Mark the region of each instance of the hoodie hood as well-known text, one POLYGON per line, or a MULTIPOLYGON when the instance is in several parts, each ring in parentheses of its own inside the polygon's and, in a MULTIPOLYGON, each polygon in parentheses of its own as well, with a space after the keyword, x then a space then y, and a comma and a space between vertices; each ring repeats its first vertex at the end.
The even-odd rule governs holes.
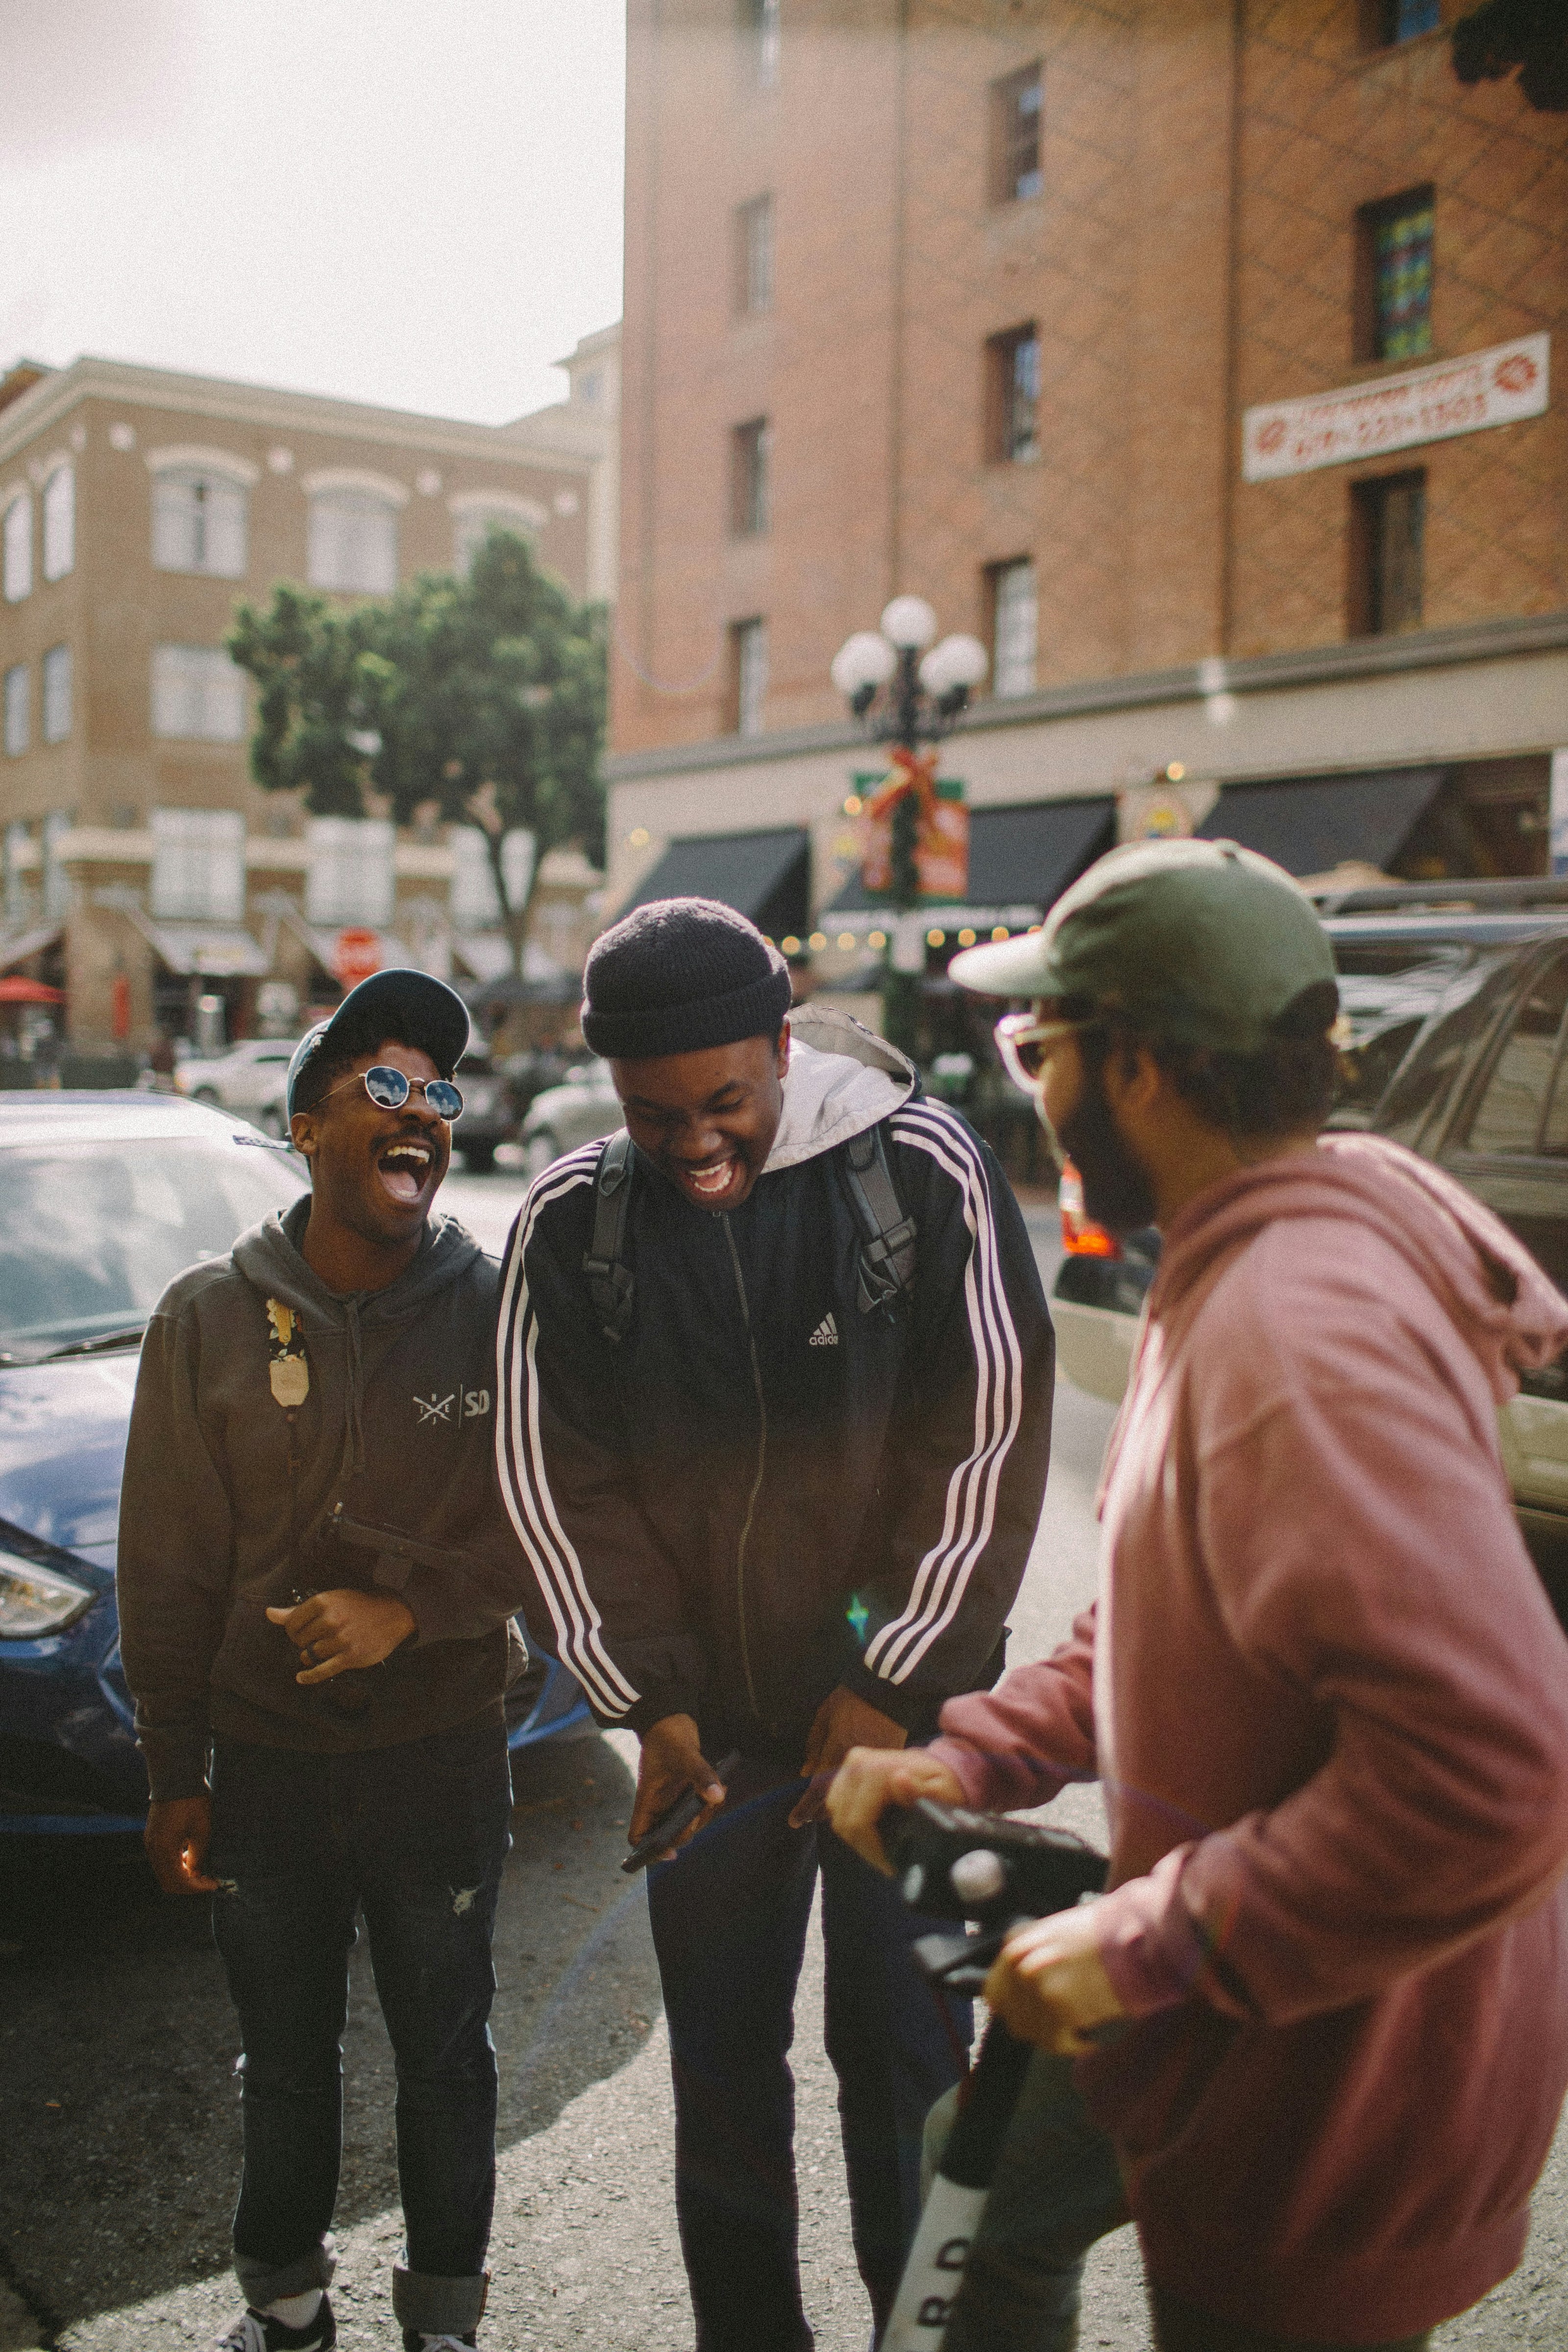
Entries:
POLYGON ((363 1331, 405 1322, 426 1307, 434 1295, 460 1279, 482 1253, 469 1234, 454 1219, 436 1215, 429 1220, 414 1261, 394 1283, 374 1293, 338 1294, 328 1288, 303 1256, 301 1244, 310 1211, 308 1192, 283 1213, 275 1213, 240 1236, 232 1250, 235 1267, 263 1297, 292 1308, 301 1318, 308 1358, 312 1333, 342 1331, 346 1344, 345 1428, 342 1475, 351 1475, 364 1466, 363 1331))
POLYGON ((763 1174, 795 1167, 869 1129, 899 1109, 919 1088, 918 1072, 905 1055, 839 1009, 805 1004, 790 1013, 791 1054, 784 1087, 784 1114, 763 1174))
POLYGON ((1172 1223, 1149 1304, 1150 1319, 1171 1314, 1214 1264, 1264 1226, 1283 1218, 1340 1218, 1375 1229, 1438 1297, 1460 1336, 1478 1357, 1500 1404, 1515 1393, 1520 1374, 1542 1369, 1568 1347, 1568 1302, 1505 1224, 1452 1178, 1399 1145, 1370 1134, 1326 1134, 1315 1149, 1238 1171, 1192 1202, 1172 1223))

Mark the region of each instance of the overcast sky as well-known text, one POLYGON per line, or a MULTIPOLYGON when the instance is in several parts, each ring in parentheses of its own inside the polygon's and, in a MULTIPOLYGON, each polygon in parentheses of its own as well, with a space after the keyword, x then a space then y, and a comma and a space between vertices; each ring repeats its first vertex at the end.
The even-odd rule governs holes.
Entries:
POLYGON ((83 352, 501 422, 563 395, 550 363, 620 313, 625 0, 0 0, 0 367, 23 355, 60 364, 83 352))

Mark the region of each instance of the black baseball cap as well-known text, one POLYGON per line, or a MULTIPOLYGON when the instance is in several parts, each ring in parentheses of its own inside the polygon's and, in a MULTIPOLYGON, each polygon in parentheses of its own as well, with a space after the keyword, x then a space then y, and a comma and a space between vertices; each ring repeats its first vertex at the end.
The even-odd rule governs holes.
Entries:
POLYGON ((374 973, 349 992, 329 1019, 317 1024, 301 1039, 289 1062, 286 1084, 286 1108, 291 1118, 300 1079, 311 1062, 351 1025, 362 1034, 375 1029, 375 1044, 391 1038, 426 1053, 443 1077, 451 1077, 471 1038, 469 1014, 462 999, 447 983, 417 970, 398 968, 374 973))

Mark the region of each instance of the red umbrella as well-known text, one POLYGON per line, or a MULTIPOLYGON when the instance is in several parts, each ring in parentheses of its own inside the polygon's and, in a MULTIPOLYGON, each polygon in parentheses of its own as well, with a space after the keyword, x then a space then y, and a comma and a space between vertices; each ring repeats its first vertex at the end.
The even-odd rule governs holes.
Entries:
POLYGON ((59 1005, 67 1002, 65 992, 22 976, 7 975, 0 978, 0 1003, 22 1003, 40 1005, 59 1005))

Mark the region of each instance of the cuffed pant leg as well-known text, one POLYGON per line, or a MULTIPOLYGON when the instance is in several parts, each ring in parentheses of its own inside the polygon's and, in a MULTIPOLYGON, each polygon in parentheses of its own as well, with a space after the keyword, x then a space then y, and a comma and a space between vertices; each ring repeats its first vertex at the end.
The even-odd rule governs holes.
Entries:
POLYGON ((905 1908, 895 1884, 860 1859, 824 1824, 817 1834, 822 1874, 827 2052, 838 2079, 840 2116, 857 2261, 879 2331, 891 2309, 920 2211, 921 2155, 924 2120, 934 2100, 958 2078, 973 2024, 970 2002, 937 1995, 913 1962, 913 1937, 940 1923, 918 1918, 905 1908))
POLYGON ((789 1828, 786 1815, 799 1793, 798 1782, 737 1807, 648 1876, 649 1914, 668 2022, 676 2111, 676 2192, 679 2230, 696 2319, 698 2352, 800 2352, 813 2343, 801 2304, 796 2250, 798 2218, 793 2153, 794 2087, 787 2054, 816 1869, 816 1833, 789 1828))
POLYGON ((235 2267, 247 2300, 258 2304, 330 2284, 334 2269, 330 2229, 339 2179, 342 2128, 342 2039, 346 2020, 348 1953, 353 1942, 356 1888, 343 1857, 333 1850, 327 1825, 324 1759, 220 1742, 215 1758, 210 1870, 222 1885, 213 1902, 214 1932, 240 2025, 244 2162, 234 2225, 235 2267))
POLYGON ((402 2326, 460 2335, 477 2326, 489 2283, 485 2263, 494 2204, 497 2064, 488 2022, 495 1989, 491 1944, 501 1869, 510 1843, 510 1785, 503 1733, 499 1727, 443 1735, 337 1763, 340 1781, 354 1784, 365 1919, 376 1988, 394 2051, 397 2080, 395 2121, 406 2255, 394 2274, 394 2312, 402 2326))

